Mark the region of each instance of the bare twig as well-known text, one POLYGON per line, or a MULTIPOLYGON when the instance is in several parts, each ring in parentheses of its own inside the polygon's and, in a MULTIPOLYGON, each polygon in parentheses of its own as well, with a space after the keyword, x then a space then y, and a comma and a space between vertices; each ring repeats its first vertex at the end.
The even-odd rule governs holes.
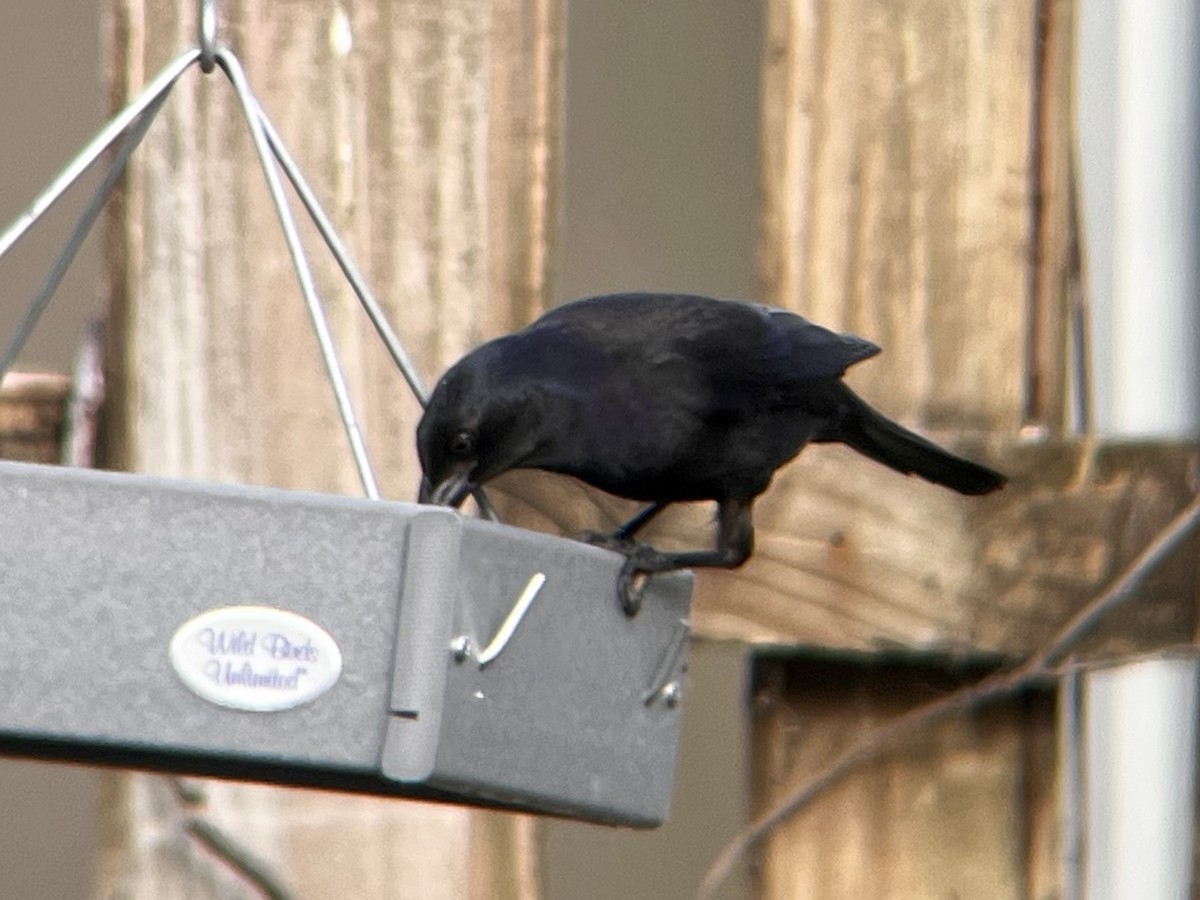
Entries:
POLYGON ((236 838, 220 828, 202 814, 208 798, 202 785, 179 777, 169 777, 165 779, 184 813, 182 828, 188 835, 236 873, 239 877, 268 900, 294 900, 295 896, 268 862, 255 855, 236 838))
POLYGON ((184 828, 196 841, 216 855, 219 860, 229 866, 243 879, 269 900, 294 900, 295 895, 285 886, 269 864, 252 854, 245 846, 202 816, 194 815, 185 819, 184 828))
POLYGON ((1012 696, 1058 675, 1054 667, 1082 637, 1104 617, 1134 596, 1136 588, 1190 535, 1200 521, 1200 496, 1179 513, 1106 589, 1063 626, 1040 652, 1016 669, 994 674, 976 683, 895 718, 856 742, 819 774, 781 799, 722 849, 706 873, 697 890, 695 900, 708 900, 729 876, 745 855, 771 832, 857 768, 891 750, 911 735, 952 715, 1012 696))
POLYGON ((1195 497, 1139 554, 1104 592, 1090 602, 1064 625, 1041 653, 1023 666, 1022 670, 1047 670, 1062 660, 1075 643, 1102 619, 1132 597, 1143 578, 1155 569, 1189 536, 1200 520, 1200 497, 1195 497))

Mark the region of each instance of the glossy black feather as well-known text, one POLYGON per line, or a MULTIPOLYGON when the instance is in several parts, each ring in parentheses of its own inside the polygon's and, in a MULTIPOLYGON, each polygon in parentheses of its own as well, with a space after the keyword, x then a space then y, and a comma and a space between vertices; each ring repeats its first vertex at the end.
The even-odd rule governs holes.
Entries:
POLYGON ((752 499, 767 488, 774 472, 811 441, 839 441, 884 464, 965 493, 983 493, 1003 485, 1003 476, 945 451, 875 412, 840 381, 847 368, 880 352, 880 348, 859 336, 838 334, 784 310, 688 295, 630 293, 588 298, 555 309, 524 330, 481 346, 450 369, 438 384, 418 429, 418 446, 425 475, 435 486, 459 468, 480 484, 509 468, 539 468, 573 475, 616 495, 647 501, 752 499), (471 433, 475 451, 471 459, 455 459, 449 449, 454 436, 471 433))

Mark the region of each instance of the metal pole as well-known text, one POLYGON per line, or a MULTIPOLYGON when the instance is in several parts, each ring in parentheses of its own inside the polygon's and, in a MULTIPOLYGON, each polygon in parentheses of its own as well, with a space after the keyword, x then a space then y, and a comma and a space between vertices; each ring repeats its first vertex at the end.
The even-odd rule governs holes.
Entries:
POLYGON ((1194 849, 1196 717, 1200 662, 1197 652, 1182 652, 1089 671, 1084 680, 1084 749, 1087 835, 1086 896, 1091 900, 1190 900, 1194 849))
POLYGON ((1200 5, 1191 0, 1160 0, 1150 3, 1121 0, 1117 4, 1114 176, 1112 355, 1113 360, 1111 430, 1125 437, 1178 437, 1200 435, 1200 271, 1197 264, 1200 223, 1200 5))
MULTIPOLYGON (((1185 437, 1200 434, 1200 146, 1200 7, 1192 0, 1162 0, 1149 4, 1125 0, 1092 0, 1080 6, 1077 85, 1083 216, 1093 328, 1097 432, 1118 437, 1185 437)), ((1193 866, 1197 659, 1192 653, 1160 657, 1091 672, 1084 677, 1081 748, 1084 796, 1064 797, 1067 823, 1083 821, 1085 896, 1093 898, 1189 897, 1193 866)), ((1063 838, 1070 853, 1076 838, 1068 824, 1063 838)), ((1069 753, 1071 742, 1064 734, 1063 753, 1069 753)))

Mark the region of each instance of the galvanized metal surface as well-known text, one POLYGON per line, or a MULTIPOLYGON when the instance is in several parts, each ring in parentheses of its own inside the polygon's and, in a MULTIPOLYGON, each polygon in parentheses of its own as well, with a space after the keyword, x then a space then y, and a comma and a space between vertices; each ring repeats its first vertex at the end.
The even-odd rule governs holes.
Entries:
POLYGON ((0 462, 0 741, 18 749, 23 741, 54 744, 67 757, 141 760, 170 770, 218 759, 234 778, 243 770, 260 779, 424 795, 431 791, 467 802, 495 803, 605 821, 652 824, 662 821, 669 806, 682 709, 672 700, 685 658, 678 636, 687 623, 691 576, 653 579, 642 614, 630 621, 620 611, 613 591, 621 558, 593 547, 412 504, 0 462), (178 626, 208 609, 245 605, 276 607, 303 615, 332 635, 342 654, 342 676, 328 692, 294 709, 259 713, 218 707, 188 690, 170 665, 168 645, 178 626), (545 577, 493 660, 481 666, 478 651, 491 643, 538 572, 545 577))

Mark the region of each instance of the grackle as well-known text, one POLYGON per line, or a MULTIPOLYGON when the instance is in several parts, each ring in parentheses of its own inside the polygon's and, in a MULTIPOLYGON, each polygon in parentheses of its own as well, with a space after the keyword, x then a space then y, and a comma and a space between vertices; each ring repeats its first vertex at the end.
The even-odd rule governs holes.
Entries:
POLYGON ((737 568, 753 551, 752 503, 766 490, 775 471, 809 443, 839 442, 886 466, 972 496, 998 490, 1007 480, 1000 473, 952 454, 876 412, 841 380, 848 367, 881 352, 877 345, 851 334, 838 334, 779 308, 688 295, 625 293, 583 299, 556 308, 525 329, 481 345, 449 369, 436 385, 417 430, 422 502, 459 506, 473 489, 509 469, 530 468, 568 474, 615 495, 649 504, 612 535, 591 539, 626 555, 617 594, 627 615, 637 613, 640 575, 698 566, 737 568), (670 503, 715 500, 718 508, 716 549, 665 553, 633 540, 637 532, 670 503))

